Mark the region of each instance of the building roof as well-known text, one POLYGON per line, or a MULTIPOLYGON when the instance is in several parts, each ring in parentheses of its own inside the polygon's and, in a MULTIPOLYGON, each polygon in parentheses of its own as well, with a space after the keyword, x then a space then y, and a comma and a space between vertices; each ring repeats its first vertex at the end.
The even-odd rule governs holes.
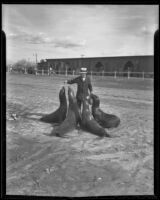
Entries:
POLYGON ((152 57, 155 55, 137 55, 133 56, 114 56, 106 57, 108 56, 104 57, 85 57, 81 58, 83 57, 71 58, 51 58, 45 59, 49 61, 50 60, 68 60, 73 59, 71 60, 84 59, 98 59, 113 58, 129 58, 133 57, 131 58, 140 57, 152 57))

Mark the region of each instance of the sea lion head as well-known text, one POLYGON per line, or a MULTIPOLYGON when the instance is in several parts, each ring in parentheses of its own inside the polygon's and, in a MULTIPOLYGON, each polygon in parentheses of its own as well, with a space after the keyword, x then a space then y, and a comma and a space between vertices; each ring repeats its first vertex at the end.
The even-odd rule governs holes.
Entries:
POLYGON ((83 98, 83 108, 85 111, 89 111, 89 104, 90 106, 88 99, 89 98, 83 98))
POLYGON ((68 96, 69 102, 75 103, 76 101, 76 100, 73 89, 72 88, 68 86, 68 96))
POLYGON ((65 93, 65 87, 63 86, 60 91, 60 95, 61 94, 65 93))
POLYGON ((80 123, 81 121, 81 114, 78 108, 77 101, 76 96, 75 98, 74 92, 72 88, 68 86, 68 94, 69 106, 72 110, 73 111, 74 111, 76 118, 77 123, 80 123))
POLYGON ((92 120, 93 118, 93 117, 90 111, 88 99, 83 99, 83 103, 82 116, 82 124, 84 121, 84 124, 86 120, 89 121, 87 120, 92 120))
POLYGON ((92 104, 93 107, 99 107, 100 103, 100 100, 98 96, 94 94, 91 94, 90 96, 91 98, 93 103, 92 104))
POLYGON ((59 96, 60 102, 64 102, 66 100, 65 87, 63 86, 60 91, 59 94, 59 96))

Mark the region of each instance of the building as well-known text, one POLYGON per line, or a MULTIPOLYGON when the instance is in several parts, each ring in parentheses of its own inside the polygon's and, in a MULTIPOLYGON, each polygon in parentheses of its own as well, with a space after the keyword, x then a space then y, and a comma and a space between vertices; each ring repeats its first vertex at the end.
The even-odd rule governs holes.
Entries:
POLYGON ((111 57, 97 57, 69 58, 49 59, 44 60, 39 63, 38 64, 38 70, 46 70, 53 69, 53 70, 61 73, 67 71, 69 73, 73 71, 77 72, 79 71, 81 67, 87 67, 89 72, 90 71, 97 72, 103 72, 101 71, 107 72, 111 72, 115 71, 120 72, 124 72, 128 71, 133 72, 154 72, 154 56, 150 55, 145 55, 147 56, 131 56, 111 57))

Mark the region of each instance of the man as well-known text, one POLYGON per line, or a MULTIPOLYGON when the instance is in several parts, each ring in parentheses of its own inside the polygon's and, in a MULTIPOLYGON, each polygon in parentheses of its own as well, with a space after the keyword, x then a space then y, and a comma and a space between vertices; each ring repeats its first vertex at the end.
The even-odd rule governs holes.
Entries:
POLYGON ((81 68, 80 72, 80 76, 77 77, 71 80, 68 80, 64 82, 68 84, 72 84, 76 83, 77 85, 77 95, 76 93, 77 102, 78 106, 81 112, 81 107, 83 99, 88 98, 89 100, 89 95, 92 93, 92 86, 90 78, 87 75, 87 68, 81 68), (89 93, 90 90, 90 94, 89 93))

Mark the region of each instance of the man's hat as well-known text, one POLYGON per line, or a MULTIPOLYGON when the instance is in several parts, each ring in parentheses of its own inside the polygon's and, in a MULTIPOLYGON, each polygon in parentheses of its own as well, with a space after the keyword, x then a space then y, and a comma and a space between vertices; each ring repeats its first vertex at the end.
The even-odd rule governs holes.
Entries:
POLYGON ((81 68, 80 71, 80 73, 87 73, 87 68, 81 68))

